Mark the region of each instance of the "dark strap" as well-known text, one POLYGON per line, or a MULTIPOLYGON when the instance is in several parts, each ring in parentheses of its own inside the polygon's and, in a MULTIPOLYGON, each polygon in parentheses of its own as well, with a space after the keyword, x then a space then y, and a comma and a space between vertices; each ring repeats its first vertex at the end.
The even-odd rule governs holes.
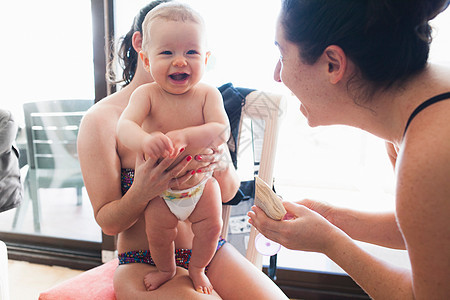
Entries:
POLYGON ((418 106, 413 112, 409 118, 406 125, 403 136, 405 135, 408 128, 411 122, 416 115, 424 109, 429 106, 437 102, 439 102, 443 100, 450 99, 450 92, 448 92, 433 97, 427 100, 418 106))
POLYGON ((235 168, 237 168, 237 146, 238 134, 240 126, 241 114, 242 108, 245 104, 245 99, 247 95, 253 91, 253 89, 239 88, 235 88, 232 83, 227 83, 218 88, 218 89, 222 95, 224 105, 229 121, 231 129, 231 135, 232 143, 233 147, 230 147, 230 152, 232 161, 235 168))

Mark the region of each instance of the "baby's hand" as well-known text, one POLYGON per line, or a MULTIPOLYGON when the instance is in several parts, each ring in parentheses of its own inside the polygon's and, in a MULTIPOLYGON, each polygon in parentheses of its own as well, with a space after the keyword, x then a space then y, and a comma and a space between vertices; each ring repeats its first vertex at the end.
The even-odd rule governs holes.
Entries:
POLYGON ((188 143, 187 142, 185 131, 184 133, 182 129, 178 130, 171 131, 166 133, 166 136, 170 139, 172 143, 174 148, 178 151, 175 152, 178 153, 179 150, 184 149, 185 149, 188 143))
POLYGON ((149 134, 145 138, 142 143, 142 149, 145 154, 149 157, 156 159, 162 157, 168 157, 174 154, 174 150, 173 144, 170 138, 164 134, 160 132, 154 132, 149 134))

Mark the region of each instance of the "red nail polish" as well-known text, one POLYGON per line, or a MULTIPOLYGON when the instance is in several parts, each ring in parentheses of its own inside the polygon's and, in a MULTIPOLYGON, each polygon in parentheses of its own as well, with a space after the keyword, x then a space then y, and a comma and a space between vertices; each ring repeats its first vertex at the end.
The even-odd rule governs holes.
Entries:
POLYGON ((195 174, 195 170, 193 170, 193 172, 192 170, 190 174, 193 175, 195 174))
POLYGON ((189 156, 188 155, 186 159, 188 162, 192 160, 192 156, 190 155, 189 156))
POLYGON ((200 155, 196 155, 196 160, 201 161, 202 160, 202 156, 200 155))
POLYGON ((200 169, 199 169, 195 172, 200 173, 203 171, 200 169))
POLYGON ((186 148, 181 148, 179 151, 179 153, 183 152, 185 149, 186 148))

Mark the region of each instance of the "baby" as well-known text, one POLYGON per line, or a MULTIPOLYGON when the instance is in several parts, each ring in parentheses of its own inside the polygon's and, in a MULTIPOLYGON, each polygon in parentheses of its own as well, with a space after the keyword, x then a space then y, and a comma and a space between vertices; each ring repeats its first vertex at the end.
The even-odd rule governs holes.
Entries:
MULTIPOLYGON (((220 93, 216 88, 200 82, 210 53, 206 51, 205 30, 201 16, 187 5, 174 2, 159 5, 148 13, 143 23, 143 38, 140 56, 147 71, 150 72, 155 82, 143 85, 136 89, 131 98, 118 123, 117 132, 118 137, 125 146, 146 157, 157 158, 174 156, 183 151, 187 154, 191 154, 188 159, 208 148, 216 148, 227 141, 229 136, 229 125, 220 93)), ((192 171, 192 176, 187 182, 167 190, 158 197, 150 201, 145 211, 146 232, 151 256, 158 270, 145 275, 144 282, 148 290, 154 290, 174 276, 176 272, 174 240, 177 234, 178 221, 190 220, 194 235, 191 258, 188 269, 195 289, 200 293, 212 294, 213 287, 205 274, 205 269, 214 255, 216 250, 222 225, 220 188, 210 172, 192 171)))

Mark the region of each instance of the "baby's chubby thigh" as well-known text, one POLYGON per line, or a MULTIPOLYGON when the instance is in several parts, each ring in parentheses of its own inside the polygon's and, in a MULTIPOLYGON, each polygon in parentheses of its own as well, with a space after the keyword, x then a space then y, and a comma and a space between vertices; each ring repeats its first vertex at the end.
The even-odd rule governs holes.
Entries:
POLYGON ((205 238, 209 237, 213 239, 219 236, 222 228, 222 203, 220 187, 217 181, 213 176, 205 183, 203 193, 190 217, 189 215, 189 220, 192 224, 192 228, 194 235, 198 236, 198 234, 205 238))
POLYGON ((165 239, 169 238, 168 233, 174 230, 172 240, 176 238, 176 228, 178 224, 178 220, 176 216, 174 216, 163 199, 160 197, 156 197, 151 200, 144 211, 146 228, 147 234, 150 234, 154 238, 158 238, 158 236, 165 239))

